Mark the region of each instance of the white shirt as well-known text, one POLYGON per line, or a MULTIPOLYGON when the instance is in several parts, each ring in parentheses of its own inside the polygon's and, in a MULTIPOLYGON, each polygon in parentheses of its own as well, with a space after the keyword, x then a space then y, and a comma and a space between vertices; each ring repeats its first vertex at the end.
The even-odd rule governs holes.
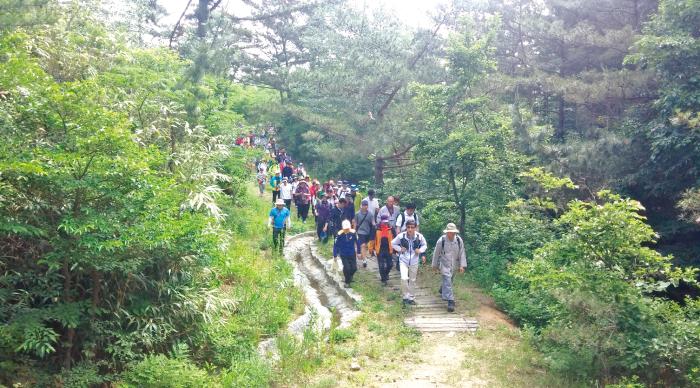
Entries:
POLYGON ((280 198, 284 200, 291 200, 293 191, 292 187, 293 186, 288 183, 280 185, 280 198))
POLYGON ((407 211, 402 212, 397 218, 396 221, 396 225, 397 229, 400 225, 400 231, 398 232, 405 232, 406 230, 406 223, 410 220, 414 221, 416 224, 416 226, 419 226, 419 219, 416 215, 415 209, 413 215, 409 215, 405 212, 407 211))
POLYGON ((399 253, 399 260, 406 265, 410 266, 414 265, 418 265, 419 259, 419 255, 424 253, 427 248, 427 243, 422 234, 415 232, 414 238, 412 239, 404 232, 399 234, 392 240, 391 244, 394 250, 399 253), (402 240, 405 239, 407 246, 402 246, 402 240), (402 252, 402 248, 406 248, 406 252, 402 252), (418 249, 419 254, 416 254, 415 249, 418 249))
POLYGON ((367 197, 362 200, 368 202, 368 210, 372 212, 372 213, 376 215, 380 207, 379 204, 378 198, 371 199, 367 197))

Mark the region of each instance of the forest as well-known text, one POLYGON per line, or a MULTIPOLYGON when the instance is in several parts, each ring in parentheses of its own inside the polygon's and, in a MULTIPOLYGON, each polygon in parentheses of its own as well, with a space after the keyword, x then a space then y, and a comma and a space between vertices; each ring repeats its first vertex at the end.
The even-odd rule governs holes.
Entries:
POLYGON ((469 256, 468 278, 485 291, 522 331, 522 338, 539 354, 542 369, 582 386, 668 387, 700 385, 700 125, 700 0, 456 0, 437 2, 423 26, 409 25, 387 8, 350 0, 188 0, 169 12, 163 0, 0 0, 0 386, 118 387, 295 386, 325 363, 324 337, 288 338, 283 328, 304 309, 304 296, 291 282, 292 268, 284 259, 270 259, 270 239, 264 225, 269 203, 256 200, 251 167, 262 151, 233 146, 236 137, 267 127, 277 128, 278 141, 316 177, 348 179, 416 203, 426 240, 436 241, 448 221, 460 228, 469 256), (281 359, 272 364, 257 354, 257 343, 271 337, 279 338, 281 359))

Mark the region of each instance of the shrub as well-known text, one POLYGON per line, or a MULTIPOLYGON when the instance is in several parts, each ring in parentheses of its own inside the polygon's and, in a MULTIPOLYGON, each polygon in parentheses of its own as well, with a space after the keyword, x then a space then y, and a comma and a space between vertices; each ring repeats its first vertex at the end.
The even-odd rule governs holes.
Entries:
POLYGON ((209 377, 206 371, 199 368, 186 358, 169 358, 164 355, 152 355, 146 357, 144 360, 130 365, 127 371, 122 374, 122 381, 117 385, 124 388, 138 387, 167 388, 188 388, 211 387, 219 387, 220 385, 209 377))

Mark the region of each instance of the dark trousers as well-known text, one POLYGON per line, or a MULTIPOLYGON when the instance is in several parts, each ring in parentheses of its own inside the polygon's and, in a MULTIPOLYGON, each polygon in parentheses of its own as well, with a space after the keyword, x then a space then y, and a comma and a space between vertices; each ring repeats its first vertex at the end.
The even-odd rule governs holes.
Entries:
POLYGON ((346 284, 352 282, 353 276, 357 269, 356 256, 340 256, 343 267, 343 272, 346 284))
POLYGON ((328 242, 328 238, 327 234, 324 238, 321 238, 322 234, 323 234, 323 230, 325 223, 326 222, 319 222, 317 219, 316 229, 317 237, 324 243, 328 242))
POLYGON ((286 208, 291 211, 291 204, 292 200, 290 199, 286 199, 284 200, 286 208))
POLYGON ((274 203, 279 196, 280 192, 277 190, 273 190, 272 193, 272 202, 274 203))
POLYGON ((273 228, 273 233, 272 237, 273 241, 273 253, 277 252, 281 255, 283 253, 284 243, 285 238, 286 228, 273 228))
POLYGON ((302 221, 306 221, 307 217, 308 219, 308 214, 310 205, 308 203, 306 204, 301 204, 297 205, 297 209, 298 213, 302 220, 302 221))
POLYGON ((393 259, 392 255, 388 254, 381 254, 377 257, 380 276, 382 281, 388 281, 389 274, 392 268, 393 264, 393 259))

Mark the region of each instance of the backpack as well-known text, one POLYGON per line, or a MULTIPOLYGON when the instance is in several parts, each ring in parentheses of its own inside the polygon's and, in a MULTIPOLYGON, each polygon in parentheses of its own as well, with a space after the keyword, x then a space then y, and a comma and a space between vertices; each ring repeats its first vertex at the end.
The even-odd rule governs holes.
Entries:
MULTIPOLYGON (((402 236, 400 240, 400 246, 404 247, 404 248, 408 249, 409 245, 409 241, 406 237, 406 232, 403 232, 402 236)), ((421 248, 422 244, 420 239, 416 234, 416 238, 413 242, 413 249, 417 249, 421 248)))
MULTIPOLYGON (((460 236, 455 236, 457 239, 458 245, 460 252, 462 249, 462 240, 460 236)), ((444 248, 446 236, 444 234, 441 238, 441 247, 444 254, 444 248)))
MULTIPOLYGON (((403 229, 403 227, 406 222, 406 217, 405 212, 401 212, 400 215, 402 220, 400 225, 399 226, 400 229, 403 229)), ((415 210, 413 216, 413 217, 417 225, 419 222, 418 214, 415 210)))

